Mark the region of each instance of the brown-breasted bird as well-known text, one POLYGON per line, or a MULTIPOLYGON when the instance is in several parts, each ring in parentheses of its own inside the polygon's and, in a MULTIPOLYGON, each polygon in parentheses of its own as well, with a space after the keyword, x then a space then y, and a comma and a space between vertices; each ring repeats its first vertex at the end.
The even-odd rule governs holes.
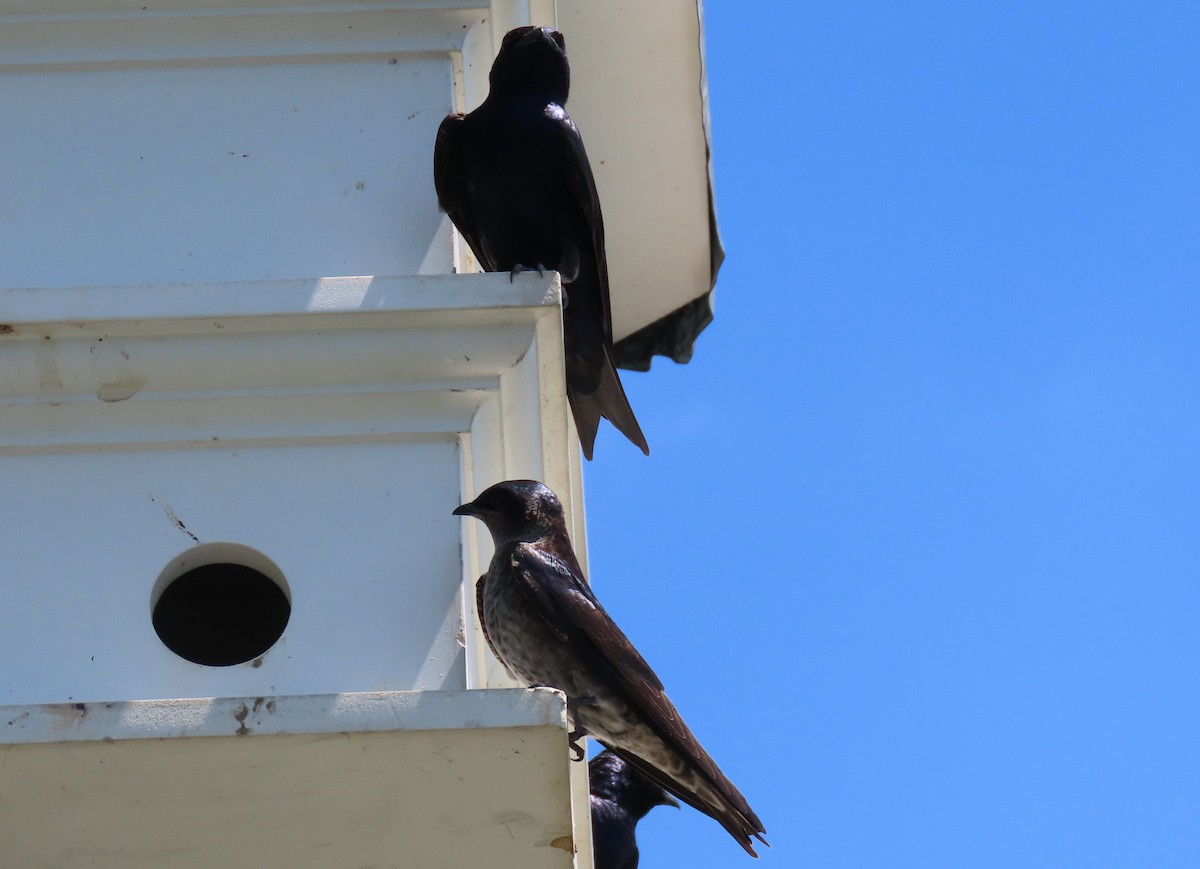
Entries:
POLYGON ((489 95, 473 113, 448 115, 439 127, 434 152, 434 178, 439 204, 459 230, 486 272, 556 269, 561 275, 564 292, 564 337, 566 390, 585 456, 591 460, 600 418, 604 416, 647 455, 649 448, 619 380, 612 354, 612 332, 603 222, 597 190, 579 131, 564 109, 569 89, 569 69, 562 34, 549 28, 523 27, 507 32, 491 70, 489 95))
POLYGON ((477 517, 487 525, 496 548, 486 574, 476 583, 477 606, 485 636, 496 657, 525 685, 554 687, 564 692, 573 724, 572 743, 581 734, 591 735, 656 784, 717 821, 754 857, 751 836, 765 843, 763 826, 744 798, 697 741, 666 694, 661 681, 600 604, 584 578, 568 536, 562 506, 556 495, 540 481, 518 480, 493 484, 474 500, 455 509, 454 514, 477 517))
POLYGON ((679 803, 658 784, 650 780, 610 750, 605 750, 589 762, 589 797, 594 861, 594 869, 638 869, 639 853, 636 842, 636 825, 654 806, 665 805, 678 807, 679 803))

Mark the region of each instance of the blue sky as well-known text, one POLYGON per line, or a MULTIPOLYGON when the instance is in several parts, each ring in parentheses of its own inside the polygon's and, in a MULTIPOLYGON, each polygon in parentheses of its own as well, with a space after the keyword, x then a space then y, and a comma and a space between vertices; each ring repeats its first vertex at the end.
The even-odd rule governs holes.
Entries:
MULTIPOLYGON (((606 427, 586 473, 591 571, 600 598, 658 671, 691 726, 764 820, 774 846, 761 865, 832 867, 1193 867, 1200 864, 1200 6, 1182 3, 754 3, 708 0, 706 12, 718 209, 728 257, 718 283, 717 316, 686 367, 659 360, 650 374, 623 377, 654 454, 648 460, 606 427)), ((642 869, 752 865, 718 825, 695 812, 658 809, 641 825, 642 869)))

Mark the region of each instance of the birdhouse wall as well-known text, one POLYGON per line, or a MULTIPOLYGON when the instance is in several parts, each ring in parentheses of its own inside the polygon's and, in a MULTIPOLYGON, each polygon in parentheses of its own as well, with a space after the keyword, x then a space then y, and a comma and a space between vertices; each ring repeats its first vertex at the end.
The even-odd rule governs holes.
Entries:
POLYGON ((455 689, 491 684, 473 613, 473 581, 486 549, 450 511, 472 492, 508 475, 542 477, 571 492, 568 414, 562 395, 561 317, 555 276, 464 275, 236 284, 0 290, 0 310, 21 309, 0 334, 0 468, 9 496, 0 535, 6 605, 0 613, 0 655, 19 662, 0 677, 0 696, 6 704, 163 698, 455 689), (165 585, 187 569, 223 561, 260 569, 287 592, 292 611, 281 637, 268 650, 231 666, 206 666, 172 652, 157 634, 150 614, 165 585))
POLYGON ((92 20, 25 16, 4 24, 0 41, 0 103, 6 123, 0 181, 6 204, 3 285, 33 287, 281 279, 319 276, 449 273, 452 267, 448 228, 438 212, 430 174, 430 152, 438 123, 452 106, 454 65, 449 54, 460 47, 468 12, 335 12, 316 10, 289 15, 279 11, 215 15, 163 10, 92 20))

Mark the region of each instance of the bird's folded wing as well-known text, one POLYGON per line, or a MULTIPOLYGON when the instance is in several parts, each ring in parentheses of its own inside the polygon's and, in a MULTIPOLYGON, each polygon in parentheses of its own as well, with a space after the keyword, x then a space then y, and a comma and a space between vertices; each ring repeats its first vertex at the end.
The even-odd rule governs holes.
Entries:
POLYGON ((465 116, 457 113, 448 115, 443 119, 437 134, 434 151, 434 182, 439 204, 462 235, 485 271, 495 271, 494 264, 489 263, 471 204, 464 144, 465 116))
POLYGON ((591 233, 592 254, 595 258, 599 279, 598 291, 602 307, 602 316, 607 342, 611 344, 612 338, 611 317, 604 228, 601 208, 594 178, 581 136, 575 124, 561 107, 551 104, 548 109, 559 124, 563 134, 560 141, 563 151, 562 158, 566 187, 583 213, 591 233))
POLYGON ((583 578, 564 560, 544 549, 519 543, 513 550, 511 563, 514 575, 530 602, 551 629, 578 654, 588 668, 612 682, 614 688, 623 689, 626 682, 642 684, 651 692, 662 692, 663 687, 657 676, 602 607, 583 578))
POLYGON ((548 627, 580 658, 589 671, 608 682, 612 689, 619 692, 666 747, 686 760, 694 774, 703 778, 720 795, 724 805, 708 806, 690 795, 678 780, 628 752, 618 752, 650 778, 700 810, 717 818, 752 855, 748 837, 762 831, 762 825, 744 798, 722 772, 693 735, 664 691, 662 683, 626 636, 604 610, 580 574, 555 554, 528 544, 514 545, 510 562, 514 577, 548 627))
POLYGON ((579 656, 590 671, 603 678, 620 693, 667 746, 690 760, 697 770, 719 790, 729 787, 727 780, 693 735, 666 694, 661 681, 626 636, 605 611, 581 576, 552 554, 522 543, 514 548, 512 559, 513 572, 530 600, 547 624, 579 656))

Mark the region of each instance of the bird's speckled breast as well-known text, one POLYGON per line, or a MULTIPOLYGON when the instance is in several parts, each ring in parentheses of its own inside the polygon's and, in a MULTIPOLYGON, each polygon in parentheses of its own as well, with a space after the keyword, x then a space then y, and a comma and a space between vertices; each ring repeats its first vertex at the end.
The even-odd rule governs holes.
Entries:
POLYGON ((505 547, 494 556, 487 575, 483 594, 481 615, 485 629, 503 663, 528 685, 537 685, 559 688, 570 697, 576 685, 572 671, 579 670, 578 661, 568 646, 548 626, 530 602, 511 571, 511 547, 505 547))
MULTIPOLYGON (((603 696, 605 703, 579 705, 574 716, 590 732, 599 738, 624 737, 644 726, 634 712, 604 679, 599 678, 592 668, 586 666, 574 649, 549 627, 527 597, 511 569, 511 548, 507 547, 493 558, 485 583, 482 604, 482 617, 486 631, 503 663, 526 684, 558 688, 570 699, 603 696)), ((657 743, 657 739, 647 732, 644 738, 650 743, 657 743)))

